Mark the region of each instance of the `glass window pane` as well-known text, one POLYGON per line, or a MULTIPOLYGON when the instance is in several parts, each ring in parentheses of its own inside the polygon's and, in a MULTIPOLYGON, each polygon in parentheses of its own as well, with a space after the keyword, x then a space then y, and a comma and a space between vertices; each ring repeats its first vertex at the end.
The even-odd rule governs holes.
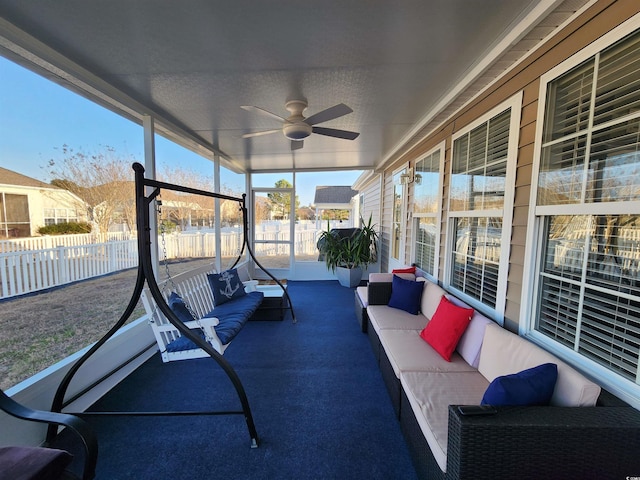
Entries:
POLYGON ((543 148, 538 183, 538 205, 552 205, 580 203, 582 196, 582 188, 584 181, 584 166, 586 151, 586 135, 554 144, 543 148))
POLYGON ((401 255, 400 248, 402 236, 402 231, 403 227, 402 222, 402 216, 404 200, 404 185, 400 184, 399 179, 400 175, 406 171, 403 170, 395 175, 394 176, 394 199, 392 225, 391 248, 390 254, 392 259, 401 260, 401 255))
POLYGON ((414 206, 413 204, 414 213, 436 213, 438 208, 438 201, 440 197, 439 189, 440 187, 440 150, 432 154, 416 163, 415 172, 414 195, 414 206))
POLYGON ((453 254, 452 286, 470 296, 493 308, 496 302, 499 264, 501 251, 502 219, 497 217, 478 218, 474 217, 462 217, 455 220, 455 244, 453 254))
POLYGON ((591 221, 590 236, 590 246, 588 260, 587 283, 609 288, 618 292, 631 293, 637 293, 640 286, 640 216, 613 215, 589 217, 591 221))
POLYGON ((451 176, 450 193, 450 210, 455 211, 465 211, 472 210, 471 202, 474 197, 475 190, 473 180, 474 180, 472 175, 462 174, 454 174, 451 176))
POLYGON ((511 109, 508 109, 454 141, 454 158, 452 172, 450 194, 450 210, 455 211, 460 211, 494 209, 502 208, 504 204, 505 181, 509 140, 509 133, 511 109))
POLYGON ((583 215, 549 217, 545 222, 545 240, 542 250, 542 265, 538 298, 538 310, 535 328, 545 334, 629 379, 635 380, 640 352, 640 300, 636 299, 640 285, 640 216, 628 216, 622 215, 600 216, 583 215), (589 255, 585 263, 585 251, 589 255))
POLYGON ((415 249, 415 256, 414 263, 421 269, 435 276, 435 261, 436 253, 435 249, 438 232, 435 218, 415 218, 415 225, 416 238, 415 249))
POLYGON ((566 346, 573 348, 577 329, 577 316, 579 308, 579 285, 551 277, 543 277, 541 281, 538 312, 536 320, 536 329, 553 339, 566 346))
POLYGON ((27 195, 5 194, 5 203, 6 221, 10 222, 23 223, 29 223, 29 212, 28 199, 27 195))
POLYGON ((632 121, 622 123, 610 128, 594 132, 592 138, 586 196, 586 201, 600 202, 640 200, 640 118, 632 121))

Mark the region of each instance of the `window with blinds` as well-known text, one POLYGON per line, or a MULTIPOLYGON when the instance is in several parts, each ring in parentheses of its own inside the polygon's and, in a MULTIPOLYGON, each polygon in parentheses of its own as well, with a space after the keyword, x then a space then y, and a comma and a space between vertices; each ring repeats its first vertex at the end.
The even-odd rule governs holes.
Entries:
POLYGON ((416 162, 413 186, 414 256, 413 262, 422 270, 437 279, 437 253, 439 246, 439 229, 442 192, 441 173, 442 166, 441 157, 441 148, 438 149, 416 162))
POLYGON ((513 109, 507 108, 454 139, 453 145, 449 211, 450 224, 452 232, 450 244, 449 285, 453 288, 489 307, 498 310, 502 308, 498 303, 503 245, 508 243, 509 233, 503 230, 503 220, 505 208, 511 208, 505 204, 509 153, 516 147, 510 144, 510 133, 513 109))
POLYGON ((533 321, 535 330, 627 379, 640 385, 640 32, 635 32, 547 83, 547 90, 538 181, 536 215, 543 235, 537 253, 538 264, 533 321))

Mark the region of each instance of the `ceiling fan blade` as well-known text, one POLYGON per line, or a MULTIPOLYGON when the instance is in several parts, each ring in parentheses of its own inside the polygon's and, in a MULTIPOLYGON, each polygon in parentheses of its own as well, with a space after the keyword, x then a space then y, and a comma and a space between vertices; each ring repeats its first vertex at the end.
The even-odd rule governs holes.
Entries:
POLYGON ((291 151, 301 149, 303 148, 304 141, 302 140, 291 140, 291 151))
POLYGON ((354 111, 345 104, 341 103, 310 116, 305 119, 306 124, 313 125, 331 120, 348 114, 354 111))
POLYGON ((266 135, 275 133, 283 131, 280 129, 273 129, 271 130, 270 130, 255 132, 244 134, 240 137, 245 138, 249 138, 266 135))
POLYGON ((344 139, 352 140, 356 139, 360 133, 343 130, 329 128, 317 127, 312 128, 313 133, 315 133, 326 136, 344 139))
POLYGON ((282 122, 286 121, 286 119, 266 110, 263 109, 255 106, 243 106, 239 107, 247 111, 256 113, 271 117, 271 118, 282 122))

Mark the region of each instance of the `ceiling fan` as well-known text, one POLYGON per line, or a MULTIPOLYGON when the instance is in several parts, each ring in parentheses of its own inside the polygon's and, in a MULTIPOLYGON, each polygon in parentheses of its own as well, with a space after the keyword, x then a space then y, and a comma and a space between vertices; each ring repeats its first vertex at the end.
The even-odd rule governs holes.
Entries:
POLYGON ((261 108, 254 106, 241 106, 242 109, 260 114, 265 115, 282 122, 282 128, 244 134, 241 138, 248 138, 275 133, 281 131, 285 137, 291 140, 291 149, 296 150, 303 147, 303 140, 313 133, 338 138, 352 140, 356 139, 360 133, 343 130, 315 126, 316 124, 326 122, 346 115, 354 111, 349 107, 342 103, 329 108, 305 118, 302 114, 307 107, 307 102, 304 100, 292 100, 285 103, 285 107, 291 114, 288 118, 284 118, 261 108))

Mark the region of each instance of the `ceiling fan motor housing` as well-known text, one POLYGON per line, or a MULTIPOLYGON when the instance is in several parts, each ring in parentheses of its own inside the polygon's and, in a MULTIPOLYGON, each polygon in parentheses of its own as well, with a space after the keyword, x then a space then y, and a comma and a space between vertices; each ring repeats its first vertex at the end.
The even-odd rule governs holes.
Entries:
POLYGON ((312 132, 312 126, 311 126, 304 122, 301 121, 299 122, 285 124, 283 128, 283 132, 285 137, 291 140, 302 140, 308 137, 312 132))

